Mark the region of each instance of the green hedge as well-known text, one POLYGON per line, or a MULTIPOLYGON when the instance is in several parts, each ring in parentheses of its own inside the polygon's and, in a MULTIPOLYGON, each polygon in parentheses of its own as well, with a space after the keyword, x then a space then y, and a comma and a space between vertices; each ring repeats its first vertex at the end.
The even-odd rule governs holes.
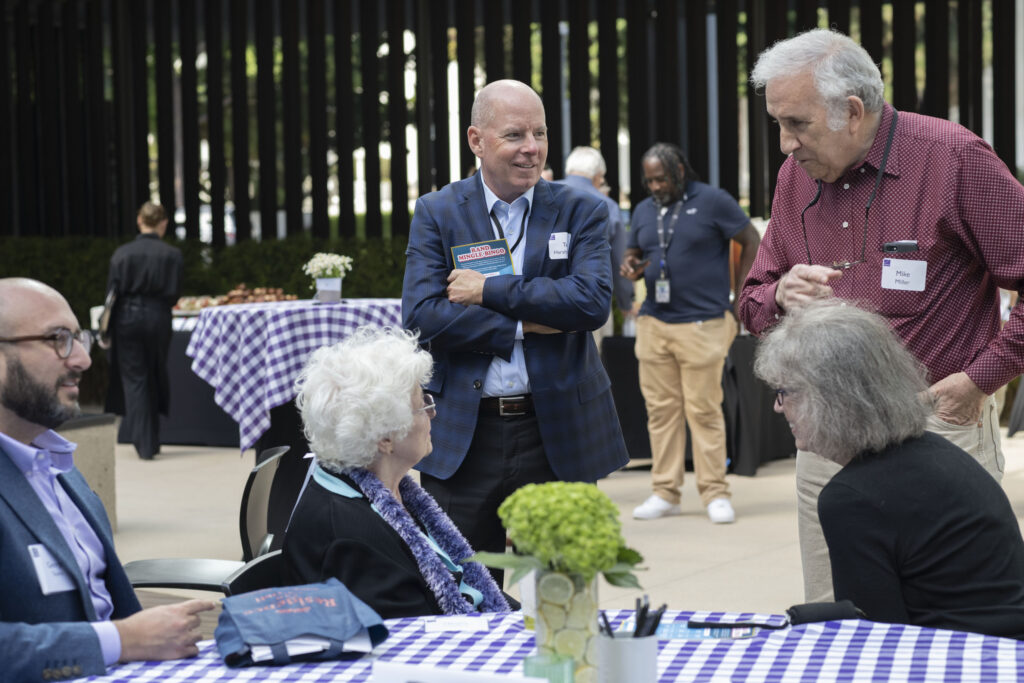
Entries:
MULTIPOLYGON (((302 265, 320 250, 350 255, 355 263, 353 269, 345 278, 343 292, 345 297, 400 297, 405 263, 406 239, 349 239, 317 240, 303 234, 286 239, 260 242, 248 241, 229 247, 216 248, 197 242, 177 242, 185 257, 184 295, 217 295, 226 293, 241 282, 251 287, 278 287, 301 298, 311 298, 311 279, 302 272, 302 265)), ((83 327, 89 325, 89 307, 103 303, 110 257, 121 241, 104 238, 70 238, 0 237, 0 277, 30 277, 51 285, 65 296, 83 327)), ((94 367, 82 378, 82 403, 102 405, 107 385, 107 363, 103 351, 93 349, 94 367)))

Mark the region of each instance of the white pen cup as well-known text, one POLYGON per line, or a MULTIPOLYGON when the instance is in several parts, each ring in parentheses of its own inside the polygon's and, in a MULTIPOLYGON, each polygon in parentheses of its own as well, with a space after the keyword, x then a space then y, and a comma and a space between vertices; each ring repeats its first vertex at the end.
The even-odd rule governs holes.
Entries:
POLYGON ((621 683, 625 681, 632 683, 656 683, 657 679, 658 639, 656 635, 634 638, 631 632, 616 632, 612 638, 602 633, 600 637, 599 672, 599 682, 604 683, 621 683))

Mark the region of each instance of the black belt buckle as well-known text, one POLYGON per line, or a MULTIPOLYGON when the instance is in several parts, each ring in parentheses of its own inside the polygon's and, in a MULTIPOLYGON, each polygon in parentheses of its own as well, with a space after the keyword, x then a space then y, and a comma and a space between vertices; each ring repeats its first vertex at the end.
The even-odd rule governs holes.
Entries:
POLYGON ((498 397, 498 412, 500 417, 523 416, 527 414, 527 397, 523 395, 516 396, 498 397))

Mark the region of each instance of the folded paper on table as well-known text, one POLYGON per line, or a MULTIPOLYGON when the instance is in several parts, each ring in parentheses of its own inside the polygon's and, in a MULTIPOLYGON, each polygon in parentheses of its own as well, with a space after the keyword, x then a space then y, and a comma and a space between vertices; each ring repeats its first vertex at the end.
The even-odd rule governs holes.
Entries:
POLYGON ((285 664, 296 661, 358 658, 387 638, 388 631, 378 614, 356 597, 336 578, 320 583, 266 589, 225 598, 215 634, 218 650, 227 665, 236 667, 257 664, 285 664))
POLYGON ((482 242, 460 245, 451 247, 455 269, 466 268, 478 271, 488 277, 505 274, 515 274, 507 239, 502 238, 482 242))

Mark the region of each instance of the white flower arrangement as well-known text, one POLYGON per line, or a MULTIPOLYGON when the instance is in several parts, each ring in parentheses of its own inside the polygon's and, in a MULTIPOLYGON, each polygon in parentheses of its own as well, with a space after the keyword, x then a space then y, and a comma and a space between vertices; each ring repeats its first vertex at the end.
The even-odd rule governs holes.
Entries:
POLYGON ((352 270, 353 262, 352 257, 331 253, 316 253, 303 267, 303 272, 314 278, 344 278, 346 273, 352 270))

